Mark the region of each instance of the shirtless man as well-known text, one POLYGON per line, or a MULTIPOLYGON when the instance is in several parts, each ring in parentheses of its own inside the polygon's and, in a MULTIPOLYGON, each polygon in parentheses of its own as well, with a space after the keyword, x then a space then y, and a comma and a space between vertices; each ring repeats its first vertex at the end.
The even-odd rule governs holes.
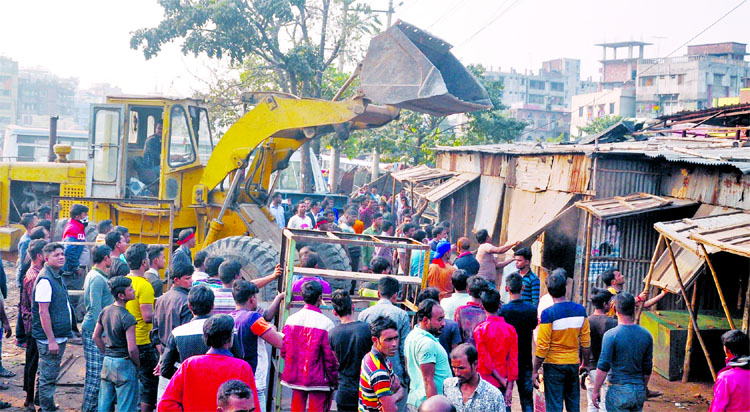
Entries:
POLYGON ((490 243, 490 238, 486 229, 481 229, 476 234, 476 239, 479 244, 476 254, 476 258, 480 265, 478 275, 483 275, 487 280, 496 284, 500 283, 496 272, 514 261, 512 258, 499 263, 495 254, 501 254, 505 253, 512 248, 520 244, 520 242, 515 242, 511 244, 500 247, 496 247, 490 243))

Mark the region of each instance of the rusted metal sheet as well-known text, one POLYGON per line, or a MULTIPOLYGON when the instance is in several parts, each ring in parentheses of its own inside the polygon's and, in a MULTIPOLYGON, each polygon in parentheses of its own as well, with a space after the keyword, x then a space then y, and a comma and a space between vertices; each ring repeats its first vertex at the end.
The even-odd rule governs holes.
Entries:
POLYGON ((566 155, 558 155, 554 156, 548 189, 576 193, 585 193, 589 183, 590 173, 591 159, 584 155, 578 155, 568 154, 566 155))
POLYGON ((583 209, 592 214, 597 218, 603 220, 643 213, 659 209, 671 208, 688 206, 696 204, 696 202, 682 199, 655 196, 647 193, 639 193, 622 197, 616 196, 611 198, 577 202, 576 206, 583 209))
POLYGON ((501 155, 489 154, 481 154, 481 174, 491 176, 504 176, 507 171, 507 165, 506 156, 501 155))
POLYGON ((536 192, 545 191, 548 187, 552 170, 553 156, 531 157, 533 156, 522 156, 517 158, 516 167, 516 183, 515 187, 527 191, 536 192))
POLYGON ((474 173, 461 173, 461 174, 454 176, 446 181, 426 192, 423 196, 426 199, 431 202, 437 202, 451 195, 466 185, 479 177, 479 175, 474 173))
POLYGON ((750 175, 744 175, 734 172, 730 173, 722 172, 714 168, 698 166, 689 168, 672 167, 669 175, 664 178, 663 183, 666 192, 675 197, 694 199, 704 203, 742 209, 750 209, 750 175))

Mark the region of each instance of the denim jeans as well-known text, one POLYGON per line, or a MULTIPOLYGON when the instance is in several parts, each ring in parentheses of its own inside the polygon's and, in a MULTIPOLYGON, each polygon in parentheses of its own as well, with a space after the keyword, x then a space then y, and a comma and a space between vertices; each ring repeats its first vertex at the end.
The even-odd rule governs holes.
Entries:
POLYGON ((533 397, 533 385, 531 377, 531 364, 527 367, 519 367, 518 372, 518 379, 516 382, 522 412, 534 412, 533 397))
POLYGON ((138 387, 139 383, 137 375, 137 369, 134 363, 128 358, 114 358, 105 356, 103 360, 98 403, 98 412, 110 412, 112 406, 116 403, 118 411, 129 412, 138 410, 138 387))
POLYGON ((39 367, 38 371, 39 381, 38 391, 40 407, 42 412, 51 412, 56 410, 54 399, 56 387, 56 381, 60 368, 61 360, 64 354, 66 342, 58 343, 59 351, 57 355, 50 354, 48 345, 37 341, 37 345, 39 356, 39 367))
POLYGON ((608 390, 606 398, 606 407, 608 412, 641 412, 646 399, 646 387, 642 384, 610 384, 608 390))
POLYGON ((139 393, 140 391, 140 402, 150 405, 156 406, 158 386, 158 377, 152 374, 158 362, 158 355, 152 342, 144 345, 138 345, 140 366, 138 368, 138 379, 140 382, 139 393))
POLYGON ((580 389, 578 375, 579 364, 555 364, 543 363, 544 392, 545 396, 546 412, 562 412, 564 403, 566 412, 580 412, 580 389))

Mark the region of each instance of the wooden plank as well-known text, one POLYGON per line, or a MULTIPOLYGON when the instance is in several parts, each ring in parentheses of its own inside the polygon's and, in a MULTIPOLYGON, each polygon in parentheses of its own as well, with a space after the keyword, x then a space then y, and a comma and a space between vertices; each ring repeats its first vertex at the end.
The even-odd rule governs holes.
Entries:
POLYGON ((357 272, 340 271, 325 269, 297 267, 295 266, 293 269, 295 275, 301 275, 318 276, 326 278, 332 278, 348 280, 359 280, 377 282, 382 278, 388 276, 394 278, 403 284, 416 285, 421 285, 422 279, 418 277, 404 276, 398 275, 380 274, 357 272))

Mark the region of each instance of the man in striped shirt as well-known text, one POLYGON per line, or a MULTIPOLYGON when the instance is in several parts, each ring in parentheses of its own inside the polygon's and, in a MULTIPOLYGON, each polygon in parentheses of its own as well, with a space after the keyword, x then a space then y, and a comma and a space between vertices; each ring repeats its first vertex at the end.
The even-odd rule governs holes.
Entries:
POLYGON ((370 323, 370 328, 373 344, 372 350, 362 359, 359 389, 359 412, 394 412, 398 411, 397 403, 403 398, 404 392, 397 377, 394 373, 388 357, 395 356, 399 346, 399 335, 396 323, 387 316, 380 316, 370 323))
POLYGON ((528 248, 522 248, 514 251, 514 256, 516 267, 523 280, 522 301, 531 304, 535 307, 537 307, 539 303, 540 293, 540 281, 538 276, 530 270, 530 262, 532 258, 532 251, 528 248))
POLYGON ((580 407, 580 388, 578 384, 579 348, 583 350, 584 368, 590 369, 590 330, 585 308, 581 305, 565 299, 567 275, 564 269, 556 269, 546 278, 546 285, 554 304, 542 312, 538 333, 536 355, 532 371, 532 380, 537 387, 538 369, 543 365, 546 412, 562 412, 564 402, 566 411, 578 411, 580 407))

